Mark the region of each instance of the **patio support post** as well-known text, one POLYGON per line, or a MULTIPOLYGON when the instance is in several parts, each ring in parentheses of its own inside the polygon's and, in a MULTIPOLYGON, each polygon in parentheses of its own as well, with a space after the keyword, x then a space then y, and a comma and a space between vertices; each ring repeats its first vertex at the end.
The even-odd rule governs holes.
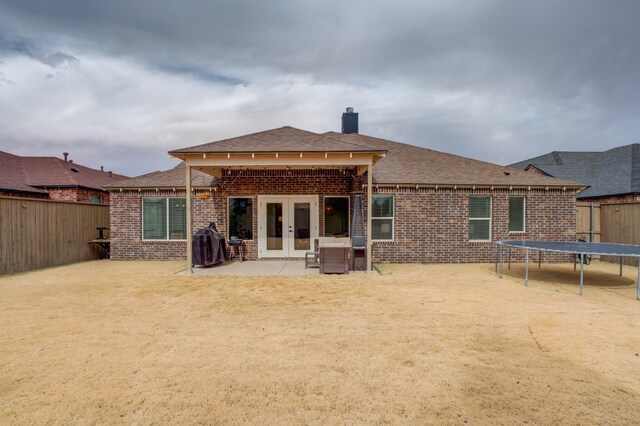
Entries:
POLYGON ((186 245, 187 249, 186 272, 186 275, 192 275, 192 243, 191 245, 192 237, 192 208, 191 185, 191 166, 187 164, 186 167, 186 227, 187 241, 186 245))
POLYGON ((367 274, 372 272, 372 206, 372 175, 373 177, 372 169, 372 165, 370 162, 367 167, 367 235, 366 270, 367 274))

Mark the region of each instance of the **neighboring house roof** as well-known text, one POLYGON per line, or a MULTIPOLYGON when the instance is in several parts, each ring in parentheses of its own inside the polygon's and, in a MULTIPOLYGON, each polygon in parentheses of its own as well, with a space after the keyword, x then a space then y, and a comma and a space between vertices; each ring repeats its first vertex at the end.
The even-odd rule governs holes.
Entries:
POLYGON ((15 187, 6 189, 20 190, 16 187, 22 187, 24 192, 39 192, 47 193, 39 190, 42 188, 80 187, 103 190, 105 185, 127 179, 127 176, 97 170, 75 163, 52 157, 22 157, 0 151, 0 160, 2 164, 0 171, 0 187, 11 186, 15 187))
POLYGON ((371 152, 377 150, 351 142, 337 139, 325 135, 286 126, 283 127, 204 144, 170 151, 169 154, 184 153, 213 153, 244 152, 248 153, 271 152, 371 152))
POLYGON ((373 172, 374 183, 405 184, 464 185, 508 185, 561 186, 577 187, 581 185, 571 181, 555 179, 518 170, 508 169, 506 167, 412 145, 405 144, 354 133, 348 134, 329 132, 325 135, 354 143, 365 144, 370 147, 387 151, 386 157, 374 165, 373 172))
POLYGON ((25 183, 26 181, 25 175, 22 168, 21 157, 0 151, 0 190, 38 194, 47 194, 49 192, 32 187, 25 183))
POLYGON ((640 144, 635 143, 600 152, 564 152, 556 151, 510 165, 510 167, 525 170, 532 167, 550 176, 583 182, 590 187, 576 195, 579 199, 628 194, 640 194, 640 144))
MULTIPOLYGON (((191 147, 170 151, 170 154, 181 153, 222 153, 239 152, 248 153, 271 152, 356 152, 386 153, 384 157, 373 166, 373 181, 378 184, 392 184, 453 185, 540 186, 582 188, 581 184, 570 181, 530 173, 476 160, 410 145, 353 133, 349 134, 330 132, 319 134, 289 127, 280 128, 191 147)), ((184 165, 181 163, 178 167, 164 172, 156 172, 108 186, 112 189, 124 188, 185 187, 184 165)), ((215 185, 215 178, 209 176, 211 185, 215 185)), ((193 186, 201 186, 194 179, 193 186)), ((201 172, 193 170, 194 175, 201 172)))
MULTIPOLYGON (((152 188, 156 187, 160 188, 185 187, 186 175, 185 165, 183 161, 174 168, 166 171, 157 171, 105 186, 106 189, 125 188, 152 188)), ((194 169, 192 169, 192 185, 195 187, 212 187, 216 185, 216 179, 212 176, 194 169)))

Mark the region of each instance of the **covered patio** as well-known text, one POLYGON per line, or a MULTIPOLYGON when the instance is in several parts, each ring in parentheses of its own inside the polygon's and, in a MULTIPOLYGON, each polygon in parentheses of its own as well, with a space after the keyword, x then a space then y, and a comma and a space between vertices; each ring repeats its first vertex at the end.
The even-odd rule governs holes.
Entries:
MULTIPOLYGON (((248 261, 241 262, 237 261, 228 263, 226 262, 215 266, 202 268, 198 267, 192 268, 191 274, 201 276, 230 275, 280 275, 285 276, 308 275, 319 275, 319 268, 305 268, 304 261, 295 259, 290 260, 248 261)), ((183 275, 187 274, 186 269, 178 273, 178 275, 183 275)), ((361 271, 354 271, 351 273, 361 274, 366 273, 361 271)), ((376 273, 374 269, 373 273, 376 273)))
MULTIPOLYGON (((186 193, 192 195, 186 197, 186 229, 193 231, 194 220, 192 174, 194 170, 213 176, 232 190, 226 195, 231 196, 239 186, 243 193, 257 199, 258 209, 256 233, 253 239, 257 243, 256 258, 298 258, 304 256, 304 251, 313 250, 313 240, 323 235, 319 222, 320 190, 309 187, 309 176, 324 171, 332 171, 341 176, 352 176, 353 180, 366 178, 366 183, 362 181, 362 189, 366 195, 366 211, 365 215, 366 272, 372 272, 371 264, 372 170, 374 164, 385 156, 387 152, 288 127, 267 132, 269 139, 265 138, 265 132, 172 151, 171 155, 184 161, 186 173, 186 193), (292 207, 296 201, 308 204, 306 238, 294 240, 295 223, 299 212, 292 207), (280 203, 277 212, 270 219, 279 221, 279 234, 275 236, 266 233, 269 225, 265 203, 280 203), (289 179, 287 185, 278 186, 279 174, 289 179), (279 239, 277 250, 269 247, 275 237, 279 239)), ((193 257, 191 244, 186 244, 186 274, 201 273, 192 267, 193 257)), ((229 265, 239 272, 250 269, 249 263, 243 262, 237 266, 229 265)), ((297 263, 285 263, 281 271, 296 269, 297 263)), ((307 272, 315 275, 317 270, 307 272)))

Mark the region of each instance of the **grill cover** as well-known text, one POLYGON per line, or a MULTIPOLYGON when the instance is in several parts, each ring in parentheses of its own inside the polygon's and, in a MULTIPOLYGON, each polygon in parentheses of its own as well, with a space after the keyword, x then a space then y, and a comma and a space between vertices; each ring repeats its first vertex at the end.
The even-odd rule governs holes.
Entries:
POLYGON ((216 228, 215 223, 211 222, 209 226, 201 229, 196 232, 192 239, 193 265, 208 266, 218 264, 226 259, 226 249, 225 238, 221 235, 216 228))

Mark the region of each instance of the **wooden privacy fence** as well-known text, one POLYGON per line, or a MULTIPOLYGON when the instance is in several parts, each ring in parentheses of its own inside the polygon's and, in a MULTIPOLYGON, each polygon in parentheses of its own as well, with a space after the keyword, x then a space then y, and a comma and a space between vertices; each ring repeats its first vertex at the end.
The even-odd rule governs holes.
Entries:
POLYGON ((32 270, 40 268, 60 265, 97 258, 101 250, 87 243, 97 237, 96 227, 109 227, 109 206, 59 201, 18 198, 0 197, 0 275, 32 270))
MULTIPOLYGON (((601 204, 601 237, 603 242, 640 245, 640 203, 626 203, 622 204, 601 204)), ((637 265, 638 260, 634 258, 625 258, 624 263, 628 265, 637 265)), ((603 260, 618 262, 618 258, 603 257, 603 260)))
POLYGON ((601 242, 601 210, 599 205, 593 204, 593 210, 591 204, 577 204, 577 218, 576 223, 577 227, 576 231, 577 237, 581 237, 590 242, 601 242), (591 231, 593 225, 593 241, 591 238, 592 232, 591 231), (592 211, 593 213, 593 221, 592 218, 592 211))

